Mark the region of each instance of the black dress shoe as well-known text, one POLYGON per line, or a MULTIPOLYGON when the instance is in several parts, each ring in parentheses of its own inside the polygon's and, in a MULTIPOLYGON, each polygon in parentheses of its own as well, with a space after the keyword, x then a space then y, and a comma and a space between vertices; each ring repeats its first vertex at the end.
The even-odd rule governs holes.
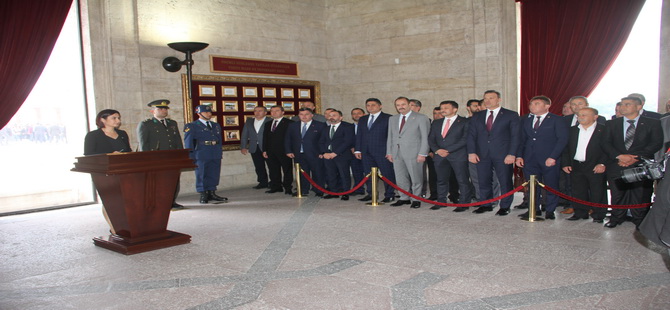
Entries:
POLYGON ((497 211, 496 215, 503 216, 504 216, 508 215, 510 211, 509 212, 509 208, 501 208, 497 211))
MULTIPOLYGON (((292 190, 293 189, 285 189, 284 192, 286 195, 292 195, 294 194, 292 190)), ((279 191, 281 191, 280 189, 279 191)))
POLYGON ((267 184, 263 185, 264 184, 259 184, 255 186, 254 185, 253 189, 260 189, 267 188, 268 186, 267 184))
POLYGON ((393 203, 389 205, 395 207, 401 206, 407 204, 411 204, 413 203, 409 200, 399 200, 394 203, 393 203))
POLYGON ((556 219, 555 218, 555 216, 554 212, 546 212, 545 219, 552 220, 556 219))
POLYGON ((603 219, 593 219, 593 222, 596 223, 603 223, 604 222, 603 219))
MULTIPOLYGON (((528 218, 529 214, 529 212, 525 212, 525 213, 518 215, 519 217, 528 218)), ((542 211, 536 211, 536 216, 540 216, 542 215, 542 211)))
POLYGON ((282 192, 282 189, 271 189, 269 190, 268 190, 264 193, 273 193, 282 192))
POLYGON ((524 203, 522 203, 514 207, 516 209, 528 209, 528 205, 524 203))
POLYGON ((291 194, 292 197, 297 197, 298 195, 298 193, 296 192, 294 192, 292 193, 291 194))
POLYGON ((209 194, 206 192, 204 192, 200 194, 200 198, 199 202, 202 204, 207 204, 209 201, 209 194))
POLYGON ((493 207, 489 206, 488 207, 484 206, 486 207, 480 207, 473 211, 473 213, 480 214, 487 212, 489 212, 493 211, 493 207))
POLYGON ((382 202, 384 203, 388 203, 393 201, 396 199, 393 197, 387 197, 383 199, 382 202))
POLYGON ((209 191, 209 198, 210 200, 219 201, 228 201, 228 199, 227 197, 223 197, 216 194, 215 191, 211 190, 213 191, 209 191))
POLYGON ((339 196, 329 194, 324 196, 323 195, 323 199, 331 199, 336 198, 339 196))
POLYGON ((367 201, 371 201, 372 199, 373 198, 369 195, 367 195, 362 198, 358 199, 359 201, 363 201, 363 202, 367 201))
POLYGON ((344 201, 348 201, 349 200, 349 196, 347 195, 342 195, 340 199, 344 201))
POLYGON ((610 221, 604 225, 605 227, 612 228, 616 227, 618 224, 612 221, 610 221))
POLYGON ((413 203, 412 201, 410 208, 419 208, 421 207, 421 203, 418 201, 414 201, 413 203))
POLYGON ((438 210, 442 208, 442 206, 438 205, 434 205, 429 209, 432 210, 438 210))
POLYGON ((451 212, 463 212, 469 209, 469 207, 457 207, 451 212))
POLYGON ((582 219, 588 219, 588 215, 587 217, 580 217, 576 215, 573 214, 571 217, 567 218, 567 220, 572 221, 574 221, 582 219))
POLYGON ((182 205, 175 202, 173 202, 171 209, 174 210, 181 210, 186 208, 182 205))

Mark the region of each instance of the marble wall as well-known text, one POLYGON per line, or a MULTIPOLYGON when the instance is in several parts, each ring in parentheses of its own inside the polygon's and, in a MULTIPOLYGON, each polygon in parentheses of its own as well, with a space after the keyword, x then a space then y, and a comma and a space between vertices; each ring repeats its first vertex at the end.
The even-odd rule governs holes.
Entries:
MULTIPOLYGON (((183 127, 182 95, 180 74, 167 72, 161 66, 162 59, 171 55, 183 59, 184 55, 165 46, 168 42, 191 41, 208 42, 210 47, 194 55, 193 74, 209 74, 209 54, 299 62, 301 79, 321 81, 323 106, 341 109, 347 114, 354 107, 362 106, 367 97, 379 97, 388 113, 396 113, 391 103, 395 97, 402 95, 422 100, 426 106, 425 113, 442 100, 450 99, 464 103, 467 99, 481 97, 485 89, 497 89, 503 93, 505 106, 516 109, 517 93, 516 40, 516 8, 513 0, 277 0, 273 1, 255 0, 81 0, 88 96, 90 113, 106 108, 114 108, 121 111, 125 129, 136 144, 136 124, 150 116, 146 103, 159 98, 172 100, 171 116, 183 127)), ((221 177, 221 189, 256 184, 250 157, 241 155, 238 151, 224 152, 224 165, 221 177)), ((182 193, 194 192, 193 172, 184 172, 182 176, 182 193)))

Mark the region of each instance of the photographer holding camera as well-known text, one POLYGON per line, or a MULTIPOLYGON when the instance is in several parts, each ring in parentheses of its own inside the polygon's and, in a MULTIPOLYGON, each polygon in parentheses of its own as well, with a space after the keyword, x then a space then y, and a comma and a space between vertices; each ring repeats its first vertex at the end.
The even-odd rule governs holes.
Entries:
MULTIPOLYGON (((641 161, 640 157, 653 158, 655 153, 663 146, 663 133, 659 120, 647 118, 640 115, 642 108, 642 103, 640 99, 635 97, 623 97, 621 101, 620 113, 624 116, 608 121, 606 125, 606 131, 602 146, 609 158, 607 169, 608 181, 611 192, 611 205, 625 205, 646 203, 651 202, 651 196, 653 192, 653 180, 649 179, 628 183, 621 179, 621 171, 632 167, 641 161)), ((625 221, 626 209, 613 209, 610 220, 605 226, 612 229, 625 221)), ((631 208, 632 220, 637 229, 650 208, 631 208)))

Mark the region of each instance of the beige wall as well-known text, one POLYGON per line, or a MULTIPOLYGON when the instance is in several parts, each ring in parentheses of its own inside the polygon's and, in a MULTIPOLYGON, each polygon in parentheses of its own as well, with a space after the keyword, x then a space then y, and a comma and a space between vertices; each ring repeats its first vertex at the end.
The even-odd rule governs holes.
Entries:
POLYGON ((670 98, 670 0, 663 0, 662 15, 661 38, 660 47, 659 84, 658 111, 661 113, 665 113, 665 104, 670 98))
MULTIPOLYGON (((388 113, 395 113, 391 100, 400 95, 421 99, 426 107, 423 112, 430 115, 430 109, 442 100, 451 99, 463 103, 470 98, 480 98, 485 89, 497 89, 503 93, 506 106, 516 109, 517 92, 515 3, 508 0, 387 0, 383 1, 339 0, 229 0, 225 1, 203 0, 82 0, 82 7, 89 101, 91 114, 103 108, 114 108, 121 111, 125 129, 136 144, 135 125, 150 115, 145 104, 155 99, 166 98, 172 101, 171 116, 183 127, 180 74, 164 71, 160 65, 163 58, 173 56, 183 59, 184 55, 165 46, 168 42, 189 41, 208 42, 210 47, 194 55, 193 74, 209 74, 209 54, 299 62, 300 79, 321 81, 323 107, 335 107, 347 113, 354 107, 362 106, 367 97, 379 97, 388 113)), ((220 188, 227 188, 256 183, 251 158, 235 151, 225 152, 220 188)), ((182 178, 182 193, 194 192, 193 172, 184 172, 182 178)))

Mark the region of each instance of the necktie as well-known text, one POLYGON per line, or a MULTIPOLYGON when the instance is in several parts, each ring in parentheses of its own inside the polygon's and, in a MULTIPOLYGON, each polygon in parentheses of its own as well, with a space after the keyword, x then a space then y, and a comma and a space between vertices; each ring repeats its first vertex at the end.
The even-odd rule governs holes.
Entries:
POLYGON ((626 131, 624 143, 627 150, 630 148, 633 142, 634 137, 635 133, 635 120, 628 120, 626 121, 630 124, 626 131))
POLYGON ((303 123, 303 126, 301 132, 301 137, 304 137, 305 134, 307 129, 307 124, 305 123, 303 123))
POLYGON ((370 118, 368 124, 368 129, 370 129, 374 121, 374 115, 370 115, 370 118))
POLYGON ((533 127, 534 130, 538 130, 538 129, 540 125, 541 116, 538 116, 536 117, 537 119, 533 127))
POLYGON ((276 119, 275 121, 274 119, 273 124, 271 128, 271 130, 273 133, 276 129, 278 121, 276 119))
POLYGON ((163 124, 163 126, 167 127, 165 120, 166 119, 163 119, 159 121, 163 124))
POLYGON ((399 131, 399 133, 403 131, 402 130, 405 124, 406 118, 407 117, 403 115, 400 126, 399 131))
POLYGON ((493 111, 490 111, 490 113, 486 121, 486 130, 490 132, 492 128, 493 118, 493 111))
POLYGON ((331 141, 331 144, 329 144, 328 149, 328 150, 332 151, 332 139, 334 135, 335 131, 335 126, 333 125, 331 125, 330 134, 329 132, 329 137, 331 141))
POLYGON ((450 120, 448 117, 446 120, 446 124, 443 129, 442 132, 442 137, 445 138, 449 129, 450 125, 450 120))
POLYGON ((212 130, 212 126, 210 121, 207 121, 207 128, 210 130, 212 130))

